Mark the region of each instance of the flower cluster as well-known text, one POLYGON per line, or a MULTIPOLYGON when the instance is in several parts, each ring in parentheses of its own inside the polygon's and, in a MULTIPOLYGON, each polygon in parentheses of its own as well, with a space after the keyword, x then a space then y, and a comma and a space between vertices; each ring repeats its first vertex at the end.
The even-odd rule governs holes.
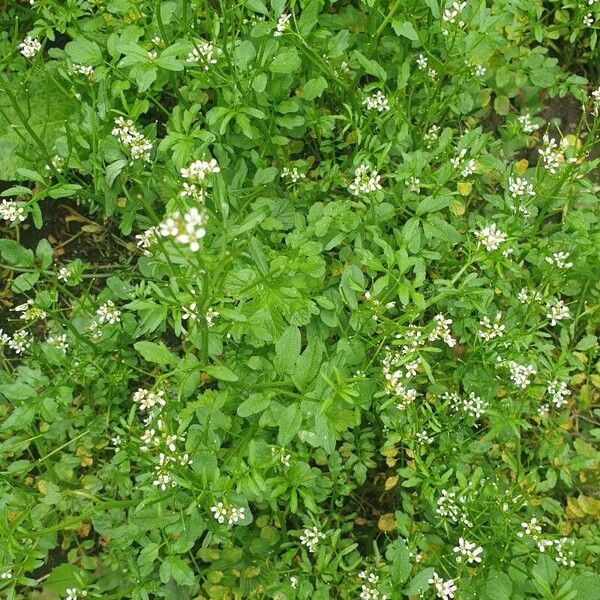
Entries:
POLYGON ((570 252, 559 251, 554 253, 550 256, 545 257, 545 261, 550 264, 557 267, 559 269, 568 269, 573 267, 573 262, 569 261, 570 252))
POLYGON ((361 585, 360 600, 387 600, 387 595, 380 593, 376 586, 379 580, 379 576, 371 572, 365 571, 359 572, 358 576, 363 582, 361 585))
POLYGON ((79 590, 76 588, 67 588, 66 591, 66 595, 67 593, 65 600, 79 600, 83 598, 87 597, 87 591, 85 590, 79 590))
POLYGON ((232 525, 237 523, 245 518, 245 508, 241 507, 237 508, 223 503, 220 500, 217 504, 211 507, 211 511, 216 521, 222 524, 227 522, 227 524, 232 525))
POLYGON ((454 412, 462 412, 478 420, 483 415, 488 405, 487 402, 473 392, 470 392, 466 398, 461 397, 457 392, 446 392, 440 397, 445 401, 449 401, 454 412))
POLYGON ((386 112, 390 110, 389 102, 385 95, 379 90, 377 92, 368 97, 364 99, 362 104, 366 106, 368 110, 373 110, 379 112, 386 112))
POLYGON ((546 316, 549 320, 551 326, 556 326, 559 321, 570 318, 570 311, 568 307, 564 303, 561 299, 558 299, 553 302, 547 304, 547 312, 546 316))
POLYGON ((217 60, 216 56, 220 53, 220 49, 215 48, 211 42, 199 41, 201 42, 196 43, 193 49, 188 54, 186 61, 188 63, 203 63, 204 66, 204 70, 208 71, 212 65, 216 64, 217 60))
POLYGON ((530 134, 538 130, 540 126, 538 124, 534 124, 529 113, 525 113, 525 114, 517 116, 517 120, 521 127, 522 131, 526 134, 530 134))
POLYGON ((566 138, 561 139, 560 143, 556 142, 555 138, 550 138, 547 133, 543 135, 543 147, 538 149, 538 153, 542 157, 543 165, 550 173, 555 174, 560 167, 565 161, 565 152, 569 144, 566 138))
POLYGON ((26 330, 17 331, 10 336, 0 329, 0 348, 5 345, 9 347, 15 354, 20 355, 30 348, 32 341, 32 335, 26 330))
POLYGON ((434 571, 431 577, 428 581, 429 584, 434 586, 437 597, 442 600, 452 600, 455 596, 455 592, 457 591, 457 587, 453 579, 445 580, 439 576, 437 572, 434 571))
POLYGON ((320 531, 315 525, 312 529, 307 528, 303 529, 303 533, 300 537, 300 541, 302 545, 306 546, 306 547, 310 553, 314 553, 321 539, 325 539, 325 534, 320 531))
POLYGON ((137 241, 136 244, 141 249, 144 254, 148 256, 151 254, 150 249, 158 240, 160 236, 160 231, 158 226, 152 226, 146 230, 142 233, 135 236, 137 241))
POLYGON ((200 248, 200 240, 205 236, 206 232, 205 226, 207 221, 207 215, 200 211, 195 206, 186 211, 183 215, 178 211, 164 221, 159 226, 159 232, 161 237, 169 237, 173 238, 179 243, 187 245, 192 252, 197 252, 200 248))
POLYGON ((64 334, 50 335, 45 339, 46 343, 66 355, 69 346, 67 340, 67 336, 63 333, 64 334))
POLYGON ((478 335, 487 342, 495 338, 503 337, 506 326, 501 322, 502 318, 502 314, 498 312, 493 322, 486 316, 479 322, 480 328, 478 335))
POLYGON ((154 391, 142 388, 138 388, 133 397, 133 402, 139 405, 140 411, 148 411, 157 406, 164 407, 166 403, 164 390, 158 390, 154 391))
POLYGON ((380 182, 381 178, 377 171, 370 169, 369 165, 362 163, 355 171, 355 179, 349 186, 349 190, 353 195, 358 196, 362 194, 367 194, 383 189, 380 182))
POLYGON ((21 203, 15 201, 11 201, 4 199, 0 205, 0 218, 8 221, 12 223, 19 223, 24 222, 26 218, 25 211, 21 203))
POLYGON ((551 397, 552 402, 556 408, 561 408, 567 404, 567 399, 571 394, 566 383, 557 380, 553 380, 548 383, 546 390, 551 397))
POLYGON ((120 116, 115 119, 113 131, 110 133, 118 139, 121 144, 129 149, 131 158, 131 164, 138 160, 142 160, 146 162, 150 162, 150 153, 153 147, 152 142, 147 139, 136 127, 132 120, 120 116))
POLYGON ((89 78, 93 77, 94 71, 93 66, 87 66, 79 64, 72 64, 71 71, 76 74, 80 74, 84 75, 89 78))
POLYGON ((477 239, 485 248, 489 252, 497 250, 508 238, 507 234, 500 230, 494 222, 492 224, 481 229, 482 230, 475 231, 475 235, 477 239))
POLYGON ((41 320, 46 318, 47 314, 46 311, 38 307, 34 306, 34 300, 29 298, 26 302, 13 308, 12 311, 21 313, 19 316, 20 319, 27 321, 41 320))
POLYGON ((429 341, 435 341, 440 339, 446 343, 451 348, 456 345, 456 339, 452 336, 451 331, 449 326, 453 323, 452 319, 448 319, 441 313, 434 317, 434 327, 428 337, 429 341))
POLYGON ((510 378, 518 388, 524 389, 532 383, 531 379, 537 372, 533 365, 526 365, 520 364, 512 360, 508 362, 508 366, 510 373, 510 378))
POLYGON ((480 555, 483 551, 483 548, 461 537, 459 539, 458 546, 454 547, 453 550, 456 555, 456 560, 459 564, 464 561, 470 564, 474 564, 481 563, 482 560, 480 555))
POLYGON ((31 36, 27 36, 24 41, 19 44, 19 49, 21 54, 26 58, 30 59, 34 58, 37 53, 41 50, 41 44, 39 40, 31 36))
POLYGON ((281 172, 281 179, 290 179, 292 183, 296 183, 301 180, 306 179, 306 175, 298 170, 297 167, 288 168, 290 167, 284 167, 281 172))
POLYGON ((277 22, 275 32, 273 33, 274 37, 281 37, 288 26, 292 15, 288 13, 283 13, 280 17, 277 22))
POLYGON ((450 159, 450 163, 453 168, 457 170, 461 170, 461 176, 464 178, 468 177, 473 174, 476 170, 477 165, 475 160, 471 159, 465 160, 467 152, 466 148, 459 151, 458 155, 450 159))
MULTIPOLYGON (((465 27, 465 23, 462 17, 462 11, 467 7, 467 2, 463 0, 462 2, 453 1, 450 7, 444 10, 442 18, 445 23, 456 24, 461 28, 465 27)), ((442 32, 444 35, 448 35, 448 29, 444 28, 442 32)))
POLYGON ((103 304, 97 309, 96 314, 98 323, 103 324, 107 323, 112 325, 116 324, 120 322, 121 311, 116 308, 114 303, 112 300, 108 300, 107 302, 103 304))

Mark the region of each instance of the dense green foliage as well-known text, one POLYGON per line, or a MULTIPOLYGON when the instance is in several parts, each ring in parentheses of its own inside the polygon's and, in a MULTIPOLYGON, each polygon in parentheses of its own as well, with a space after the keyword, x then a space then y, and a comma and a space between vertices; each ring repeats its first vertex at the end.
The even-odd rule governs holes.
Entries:
POLYGON ((355 599, 600 600, 600 364, 597 350, 600 286, 597 138, 600 120, 597 41, 600 2, 487 1, 285 0, 6 0, 0 3, 0 316, 0 594, 6 599, 355 599))

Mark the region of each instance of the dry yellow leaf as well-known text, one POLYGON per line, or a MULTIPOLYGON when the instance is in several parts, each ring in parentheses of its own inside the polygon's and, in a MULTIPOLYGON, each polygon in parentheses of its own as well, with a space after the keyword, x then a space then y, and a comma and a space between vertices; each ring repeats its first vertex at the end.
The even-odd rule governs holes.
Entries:
POLYGON ((522 176, 526 171, 529 165, 529 164, 528 160, 524 159, 518 161, 515 165, 515 169, 518 176, 522 176))
POLYGON ((467 196, 471 193, 472 189, 472 183, 470 182, 462 182, 462 181, 457 184, 457 190, 459 194, 465 197, 467 196))
POLYGON ((386 532, 391 532, 396 530, 396 524, 395 517, 393 513, 386 513, 379 518, 378 525, 379 530, 386 532))
POLYGON ((398 476, 391 476, 386 479, 385 486, 385 490, 387 491, 392 489, 398 484, 399 478, 398 476))

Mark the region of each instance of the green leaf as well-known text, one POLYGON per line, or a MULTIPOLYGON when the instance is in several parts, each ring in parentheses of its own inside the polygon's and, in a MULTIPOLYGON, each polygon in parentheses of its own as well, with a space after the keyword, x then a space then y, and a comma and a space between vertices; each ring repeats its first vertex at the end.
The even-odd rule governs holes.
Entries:
POLYGON ((295 48, 289 48, 275 56, 269 68, 271 72, 279 74, 286 74, 291 73, 297 70, 301 67, 301 61, 297 51, 295 48))
POLYGON ((56 199, 73 196, 76 192, 82 189, 82 186, 75 184, 60 184, 49 189, 47 193, 50 198, 56 199))
POLYGON ((392 20, 392 27, 395 33, 399 36, 405 37, 413 41, 418 41, 418 34, 414 27, 412 23, 407 21, 392 20))
POLYGON ((302 423, 302 415, 296 403, 288 406, 280 413, 278 421, 279 422, 278 443, 283 446, 287 446, 299 431, 302 423))
POLYGON ((212 365, 214 366, 209 366, 204 369, 206 373, 215 378, 220 380, 232 382, 239 381, 239 376, 227 367, 220 365, 212 365))
POLYGON ((180 558, 173 556, 168 556, 161 565, 159 572, 160 578, 163 583, 168 583, 171 578, 180 585, 189 586, 194 585, 195 581, 194 573, 190 567, 180 558))
POLYGON ((299 328, 293 325, 289 325, 285 330, 280 339, 276 342, 275 347, 276 354, 274 361, 274 366, 278 373, 283 374, 293 374, 296 362, 300 354, 301 346, 301 336, 299 328))
POLYGON ((238 406, 237 411, 238 416, 245 418, 257 413, 262 412, 269 406, 270 402, 269 396, 265 394, 256 393, 251 395, 238 406))
POLYGON ((41 267, 42 269, 46 269, 52 262, 53 255, 53 251, 51 246, 48 241, 44 238, 38 242, 35 254, 37 259, 40 261, 41 267))
POLYGON ((298 30, 300 35, 304 37, 308 35, 318 22, 318 16, 322 6, 322 0, 310 0, 304 7, 298 21, 298 30))
POLYGON ((576 600, 600 600, 600 575, 589 575, 591 576, 582 575, 574 578, 573 581, 573 589, 577 591, 576 600))
POLYGON ((453 198, 449 195, 442 195, 440 196, 432 196, 428 197, 419 203, 416 210, 416 215, 420 216, 426 213, 435 212, 443 209, 449 206, 453 198))
POLYGON ((429 586, 428 581, 431 577, 434 571, 434 568, 429 567, 420 571, 411 581, 405 593, 410 596, 415 596, 419 594, 429 586))
POLYGON ((8 264, 20 267, 29 268, 34 266, 34 255, 32 250, 24 248, 16 241, 8 239, 0 239, 0 254, 2 257, 8 264))
POLYGON ((303 87, 305 100, 310 101, 314 100, 315 98, 320 97, 328 86, 327 82, 324 77, 320 76, 309 80, 305 83, 303 87))
POLYGON ((265 185, 274 181, 278 173, 278 169, 275 167, 268 167, 266 168, 262 168, 257 170, 253 178, 252 184, 255 186, 265 185))
POLYGON ((86 39, 79 34, 76 39, 67 43, 65 47, 65 51, 73 63, 79 64, 85 66, 95 66, 99 65, 103 62, 102 51, 97 43, 86 39))
POLYGON ((364 69, 367 73, 374 76, 378 78, 382 81, 386 81, 387 77, 386 72, 380 64, 373 60, 369 59, 361 53, 355 50, 353 54, 364 69))
POLYGON ((162 343, 157 343, 145 341, 141 341, 134 344, 134 348, 142 355, 145 360, 162 366, 176 363, 178 358, 162 343))

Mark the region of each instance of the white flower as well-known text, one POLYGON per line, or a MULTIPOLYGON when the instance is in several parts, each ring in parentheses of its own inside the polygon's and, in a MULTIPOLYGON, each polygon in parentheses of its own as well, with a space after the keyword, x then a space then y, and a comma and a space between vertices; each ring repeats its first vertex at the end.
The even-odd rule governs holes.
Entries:
POLYGON ((215 159, 211 159, 207 161, 201 160, 194 161, 186 168, 182 168, 180 172, 182 177, 199 183, 203 183, 208 175, 220 172, 220 167, 215 159))
POLYGON ((349 186, 350 192, 356 196, 363 194, 368 194, 383 189, 380 182, 381 178, 376 170, 369 170, 370 168, 367 164, 363 163, 355 171, 355 179, 349 186))
POLYGON ((84 75, 89 78, 93 76, 94 72, 94 66, 87 66, 79 64, 72 64, 71 71, 76 74, 80 74, 84 75))
POLYGON ((20 53, 26 58, 31 59, 41 50, 41 44, 39 40, 31 36, 27 36, 24 41, 19 44, 20 53))
POLYGON ((300 536, 300 541, 302 545, 306 546, 310 553, 314 553, 318 544, 320 540, 325 538, 325 534, 319 531, 317 527, 315 526, 311 529, 305 528, 303 531, 303 535, 300 536))
POLYGON ((0 218, 8 221, 12 223, 20 223, 25 221, 26 217, 24 209, 21 203, 15 201, 11 201, 4 199, 0 205, 0 218))
POLYGON ((445 600, 452 600, 455 596, 455 592, 457 591, 457 587, 453 579, 444 580, 434 571, 431 578, 428 581, 429 584, 434 586, 436 593, 438 599, 445 600))
POLYGON ((539 129, 539 125, 533 123, 531 119, 531 115, 529 113, 525 113, 525 114, 517 116, 517 120, 521 126, 523 133, 530 134, 539 129))
MULTIPOLYGON (((465 25, 464 21, 460 17, 462 12, 467 5, 467 2, 465 1, 460 2, 454 1, 450 8, 445 9, 442 17, 443 21, 449 23, 454 24, 456 23, 461 29, 465 25), (457 18, 459 19, 457 23, 457 18)), ((444 28, 442 32, 444 35, 448 35, 448 30, 444 28)))
POLYGON ((423 70, 427 69, 428 65, 428 59, 423 54, 419 54, 419 55, 416 61, 417 65, 420 70, 423 70))
POLYGON ((487 402, 483 400, 472 391, 467 398, 461 400, 461 407, 463 411, 475 419, 479 419, 484 413, 487 406, 487 402))
POLYGON ((534 536, 533 537, 535 541, 538 536, 542 531, 542 527, 537 523, 537 518, 533 517, 529 522, 522 522, 521 526, 524 530, 517 533, 517 537, 522 538, 526 535, 534 536))
POLYGON ((12 309, 12 311, 22 313, 19 318, 26 321, 31 321, 41 319, 45 319, 47 315, 46 311, 34 306, 34 302, 33 299, 28 299, 27 302, 17 306, 12 309))
POLYGON ((420 179, 413 176, 409 178, 409 179, 405 181, 405 184, 410 191, 412 192, 419 193, 420 191, 420 179))
POLYGON ((51 335, 46 338, 46 342, 53 347, 60 351, 65 355, 69 347, 66 338, 66 334, 59 334, 57 335, 51 335))
POLYGON ((457 546, 452 549, 457 554, 456 561, 460 564, 464 559, 469 564, 474 564, 481 563, 482 559, 479 555, 483 552, 483 548, 477 546, 461 537, 457 546))
POLYGON ((218 501, 216 505, 211 507, 210 509, 213 514, 214 518, 220 523, 224 523, 227 517, 228 513, 227 509, 222 502, 218 501))
POLYGON ((297 577, 295 576, 290 576, 290 585, 292 588, 293 589, 297 589, 298 583, 299 582, 297 577))
POLYGON ((500 245, 506 241, 508 236, 498 228, 496 224, 492 223, 491 225, 485 227, 478 231, 475 231, 475 235, 479 242, 482 243, 488 252, 494 251, 498 249, 500 245))
POLYGON ((533 365, 524 365, 511 360, 507 363, 510 371, 510 378, 516 385, 522 389, 524 389, 531 384, 531 377, 535 375, 537 372, 533 365))
POLYGON ((153 147, 152 142, 147 139, 135 126, 132 120, 120 116, 115 119, 114 126, 111 133, 118 139, 121 144, 129 149, 131 158, 130 164, 137 160, 142 160, 146 162, 150 162, 150 153, 153 147))
POLYGON ((420 444, 426 445, 430 445, 434 441, 433 437, 429 435, 428 431, 424 430, 423 431, 417 432, 415 436, 416 441, 420 444))
POLYGON ((531 302, 540 302, 542 298, 541 292, 537 291, 530 291, 524 286, 517 295, 519 302, 523 304, 531 302))
POLYGON ((159 235, 159 226, 152 226, 142 233, 135 236, 137 241, 136 243, 138 247, 142 250, 145 255, 150 255, 150 250, 151 246, 155 244, 158 239, 159 235))
POLYGON ((536 195, 532 184, 525 179, 520 177, 515 178, 509 177, 509 184, 508 188, 510 193, 513 197, 515 199, 522 197, 526 195, 532 197, 536 195))
POLYGON ((211 307, 209 307, 206 314, 205 315, 206 322, 208 327, 213 327, 214 323, 214 319, 220 316, 220 313, 211 307))
POLYGON ((386 112, 390 110, 390 106, 388 100, 380 90, 368 97, 363 100, 362 104, 366 106, 368 110, 374 110, 378 112, 386 112))
POLYGON ((554 253, 550 256, 545 257, 545 261, 550 264, 555 266, 560 269, 568 269, 573 267, 573 263, 568 260, 570 253, 561 251, 554 253))
POLYGON ((566 138, 562 138, 559 145, 554 138, 550 138, 547 134, 544 134, 543 141, 544 146, 538 149, 538 152, 542 158, 543 161, 543 165, 550 173, 555 174, 559 167, 566 161, 564 154, 569 144, 566 138))
POLYGON ((480 77, 486 76, 485 75, 487 71, 486 67, 478 63, 477 63, 474 68, 474 72, 475 76, 480 77))
POLYGON ((0 573, 0 580, 4 580, 11 579, 13 576, 12 568, 8 570, 0 573))
POLYGON ((273 33, 274 37, 278 37, 282 36, 290 20, 292 15, 288 13, 283 13, 280 17, 277 22, 275 32, 273 33))
POLYGON ((548 311, 546 315, 550 322, 550 326, 556 326, 559 321, 570 318, 570 309, 566 306, 562 300, 559 299, 554 301, 554 303, 548 303, 547 306, 548 311))
POLYGON ((98 317, 98 322, 102 324, 103 323, 115 324, 120 322, 120 318, 121 312, 115 306, 111 299, 97 309, 96 314, 98 317))
POLYGON ((206 42, 203 41, 196 43, 195 47, 189 53, 186 60, 187 63, 194 63, 203 62, 205 71, 209 70, 210 66, 217 63, 216 55, 221 53, 220 49, 215 48, 211 42, 206 42))
POLYGON ((22 355, 31 345, 31 335, 27 330, 22 330, 14 333, 7 343, 9 348, 14 351, 18 355, 22 355))
POLYGON ((595 21, 594 17, 592 13, 586 13, 583 18, 583 22, 586 27, 592 27, 595 21))
POLYGON ((133 402, 139 405, 140 411, 147 411, 157 406, 164 407, 166 403, 165 397, 165 392, 162 390, 153 391, 142 388, 138 388, 136 392, 133 395, 133 402))
POLYGON ((211 512, 213 512, 213 516, 218 522, 222 524, 226 522, 230 525, 235 524, 245 518, 245 508, 243 507, 238 508, 224 505, 224 503, 219 501, 215 506, 211 507, 211 512))
POLYGON ((197 252, 200 248, 200 240, 205 236, 206 232, 205 226, 207 219, 206 215, 195 207, 191 207, 183 216, 178 211, 159 225, 159 232, 162 237, 173 237, 177 242, 188 245, 192 252, 197 252))
POLYGON ((481 328, 477 334, 486 341, 487 341, 504 336, 505 325, 501 323, 502 314, 498 312, 493 323, 486 315, 479 323, 480 327, 481 328))
POLYGON ((300 172, 297 167, 290 168, 288 167, 284 167, 281 172, 281 179, 290 179, 294 183, 298 182, 299 180, 306 179, 306 175, 300 172))
POLYGON ((567 404, 567 399, 571 394, 570 390, 565 382, 561 382, 557 380, 553 380, 548 383, 546 390, 551 397, 553 403, 556 408, 561 408, 567 404))
POLYGON ((439 126, 434 124, 429 129, 425 135, 423 136, 425 141, 427 141, 427 148, 430 149, 435 141, 438 139, 440 130, 439 126))
POLYGON ((449 326, 453 323, 452 319, 446 319, 444 315, 440 313, 434 317, 434 321, 435 325, 434 328, 428 337, 429 341, 434 341, 441 339, 451 348, 456 345, 456 339, 452 335, 449 326))
POLYGON ((67 596, 66 596, 65 600, 79 600, 87 596, 87 591, 84 590, 80 591, 78 589, 74 588, 67 588, 66 591, 67 596))

